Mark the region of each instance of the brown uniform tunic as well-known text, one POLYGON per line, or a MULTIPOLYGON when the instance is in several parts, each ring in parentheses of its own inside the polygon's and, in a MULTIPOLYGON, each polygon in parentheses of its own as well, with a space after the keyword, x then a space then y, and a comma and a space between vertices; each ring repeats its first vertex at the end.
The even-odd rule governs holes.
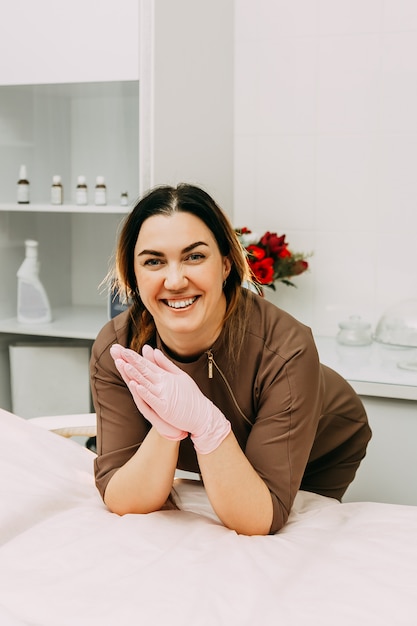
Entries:
MULTIPOLYGON (((345 380, 332 370, 320 364, 310 329, 264 299, 252 295, 254 301, 239 360, 230 364, 222 333, 210 350, 191 362, 173 361, 193 378, 201 390, 223 413, 231 423, 233 431, 248 460, 269 488, 273 503, 272 534, 286 523, 297 490, 301 489, 340 499, 353 479, 371 435, 364 407, 355 392, 345 380)), ((91 386, 97 418, 97 444, 98 454, 95 464, 96 485, 102 496, 112 475, 134 455, 151 426, 138 410, 129 391, 118 372, 109 351, 112 344, 117 343, 127 346, 130 333, 129 315, 126 311, 106 324, 94 343, 91 361, 91 386)), ((178 463, 178 469, 200 472, 191 439, 181 441, 178 463)), ((161 348, 160 339, 155 337, 154 344, 161 348)))

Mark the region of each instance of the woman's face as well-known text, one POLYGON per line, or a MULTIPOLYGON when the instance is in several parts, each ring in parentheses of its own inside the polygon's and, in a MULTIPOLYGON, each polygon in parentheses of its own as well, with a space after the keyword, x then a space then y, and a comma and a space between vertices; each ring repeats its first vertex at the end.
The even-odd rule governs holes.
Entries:
POLYGON ((223 289, 223 283, 230 271, 230 259, 221 255, 216 241, 212 233, 202 220, 190 213, 178 212, 169 216, 155 215, 145 220, 139 233, 135 248, 135 275, 142 302, 153 317, 159 334, 164 343, 172 350, 182 356, 192 356, 209 348, 220 333, 226 307, 226 301, 223 289))

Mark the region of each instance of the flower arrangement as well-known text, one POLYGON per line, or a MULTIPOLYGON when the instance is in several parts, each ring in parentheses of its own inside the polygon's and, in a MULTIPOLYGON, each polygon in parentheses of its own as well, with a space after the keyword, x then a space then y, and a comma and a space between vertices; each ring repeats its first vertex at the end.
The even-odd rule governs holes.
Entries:
POLYGON ((304 254, 291 252, 286 241, 286 235, 279 235, 268 231, 261 237, 244 226, 235 231, 246 253, 248 263, 250 267, 251 271, 259 285, 263 286, 267 286, 275 290, 275 281, 279 281, 287 285, 296 287, 296 285, 289 279, 294 276, 300 275, 308 269, 309 265, 304 254))

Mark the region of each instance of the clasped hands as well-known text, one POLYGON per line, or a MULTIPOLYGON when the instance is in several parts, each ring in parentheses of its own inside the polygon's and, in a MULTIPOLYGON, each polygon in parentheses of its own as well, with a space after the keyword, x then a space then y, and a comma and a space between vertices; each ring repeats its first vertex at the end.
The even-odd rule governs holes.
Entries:
POLYGON ((115 343, 109 350, 119 372, 130 391, 137 408, 164 438, 179 441, 190 435, 197 453, 208 454, 217 448, 232 429, 230 423, 219 409, 202 393, 193 379, 174 364, 159 350, 146 345, 142 348, 142 355, 115 343))

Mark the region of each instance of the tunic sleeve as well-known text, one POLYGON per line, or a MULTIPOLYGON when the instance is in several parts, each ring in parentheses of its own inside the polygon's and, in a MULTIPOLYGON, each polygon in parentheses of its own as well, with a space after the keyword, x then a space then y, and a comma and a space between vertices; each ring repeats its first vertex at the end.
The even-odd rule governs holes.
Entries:
POLYGON ((118 372, 110 353, 110 346, 115 343, 122 343, 121 337, 117 337, 111 322, 100 332, 93 346, 90 364, 90 372, 92 396, 97 418, 97 451, 98 455, 95 460, 95 477, 97 488, 103 498, 105 490, 110 479, 116 471, 121 467, 134 455, 150 429, 150 425, 138 410, 126 385, 118 372))
POLYGON ((256 379, 257 412, 255 421, 246 444, 245 454, 253 466, 270 490, 273 503, 273 520, 270 533, 275 533, 286 523, 296 494, 300 486, 313 444, 319 421, 323 399, 323 388, 321 367, 313 338, 309 329, 298 325, 290 331, 292 335, 282 342, 279 349, 265 346, 256 379))

